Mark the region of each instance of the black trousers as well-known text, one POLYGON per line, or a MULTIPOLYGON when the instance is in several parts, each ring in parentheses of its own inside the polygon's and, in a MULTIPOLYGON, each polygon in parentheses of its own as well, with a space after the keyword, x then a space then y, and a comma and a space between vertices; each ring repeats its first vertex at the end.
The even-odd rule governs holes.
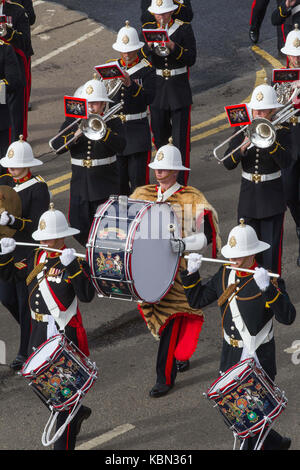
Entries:
POLYGON ((178 339, 181 321, 181 318, 174 318, 168 322, 164 329, 160 338, 159 346, 156 363, 157 383, 167 385, 174 385, 177 373, 176 362, 175 355, 174 354, 178 339))
POLYGON ((147 166, 150 161, 151 155, 151 150, 143 152, 135 153, 130 155, 122 156, 117 156, 117 161, 119 177, 120 185, 120 194, 130 196, 137 187, 146 185, 149 179, 148 176, 148 166, 147 166))
MULTIPOLYGON (((265 269, 269 269, 275 273, 281 273, 282 246, 283 232, 284 213, 281 213, 274 216, 262 219, 257 219, 244 217, 245 223, 253 227, 256 232, 258 239, 267 243, 270 244, 270 248, 262 253, 259 253, 255 256, 258 263, 262 265, 265 269)), ((240 220, 239 216, 238 220, 240 220)))
POLYGON ((7 282, 0 280, 0 300, 3 306, 7 308, 7 309, 18 323, 20 328, 20 340, 18 354, 28 358, 28 348, 30 336, 31 316, 28 301, 28 290, 25 281, 15 282, 16 281, 7 282))
MULTIPOLYGON (((250 26, 251 28, 260 30, 261 25, 264 19, 270 0, 253 0, 252 3, 250 17, 250 26)), ((277 32, 277 47, 279 51, 284 46, 286 38, 286 34, 284 32, 284 25, 276 26, 277 32)), ((281 3, 281 0, 276 0, 277 6, 281 3)), ((271 8, 275 8, 275 4, 274 6, 271 8)))
MULTIPOLYGON (((174 110, 169 109, 167 110, 150 106, 151 122, 151 128, 153 135, 155 147, 157 149, 164 145, 168 144, 169 138, 172 137, 174 145, 180 150, 182 159, 182 164, 190 169, 190 124, 191 106, 189 106, 174 110)), ((187 185, 189 175, 189 171, 180 171, 178 178, 178 182, 183 185, 187 185)))
POLYGON ((284 186, 285 197, 287 205, 293 218, 295 222, 296 227, 300 227, 300 156, 298 156, 297 160, 293 160, 290 166, 286 169, 282 169, 282 178, 284 186))
MULTIPOLYGON (((74 236, 74 237, 81 245, 85 247, 88 240, 89 232, 96 212, 99 205, 106 201, 108 198, 103 199, 98 201, 90 201, 82 200, 80 196, 76 194, 71 193, 70 197, 69 214, 69 222, 71 227, 80 230, 80 233, 74 236)), ((101 181, 98 183, 101 184, 101 181)))

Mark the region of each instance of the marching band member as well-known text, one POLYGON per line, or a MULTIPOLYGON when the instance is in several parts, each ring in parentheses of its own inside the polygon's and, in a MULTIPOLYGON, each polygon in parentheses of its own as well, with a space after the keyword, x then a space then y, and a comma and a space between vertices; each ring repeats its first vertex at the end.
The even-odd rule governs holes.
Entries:
MULTIPOLYGON (((14 234, 13 236, 15 241, 32 242, 32 233, 37 227, 40 215, 49 207, 50 197, 49 191, 47 185, 41 176, 34 176, 31 172, 31 168, 37 166, 42 165, 43 162, 34 157, 31 146, 20 136, 20 140, 11 144, 8 149, 5 157, 0 160, 2 167, 7 168, 8 173, 4 174, 0 177, 0 192, 3 193, 3 187, 11 187, 19 197, 21 202, 21 213, 19 217, 14 213, 10 213, 6 210, 1 213, 0 220, 0 226, 12 229, 14 234)), ((28 293, 25 281, 18 281, 13 279, 9 281, 0 280, 0 298, 1 302, 9 311, 20 325, 20 344, 18 354, 10 366, 13 370, 20 370, 27 357, 28 346, 30 331, 30 312, 28 306, 28 293)), ((26 246, 17 246, 15 253, 15 261, 17 267, 22 268, 24 259, 27 258, 32 251, 32 247, 26 246)), ((4 208, 10 202, 6 200, 2 201, 4 208)), ((7 197, 11 197, 8 193, 7 197)))
MULTIPOLYGON (((227 243, 221 250, 222 255, 229 260, 228 265, 224 264, 215 275, 204 284, 202 284, 199 272, 202 262, 202 255, 195 253, 190 253, 186 272, 181 272, 181 278, 188 301, 191 308, 200 309, 217 301, 221 311, 222 321, 223 344, 220 365, 221 374, 239 362, 249 357, 253 357, 258 364, 262 367, 272 380, 275 380, 276 369, 275 346, 273 324, 273 317, 282 324, 291 325, 295 319, 296 311, 288 296, 283 279, 270 278, 267 271, 263 267, 259 267, 256 261, 256 255, 268 249, 268 244, 259 240, 253 228, 241 219, 241 223, 230 231, 227 243), (255 270, 255 274, 246 273, 243 268, 255 270), (239 270, 230 269, 232 261, 239 270)), ((272 429, 264 442, 264 450, 288 449, 291 443, 290 439, 281 436, 272 429)), ((247 438, 246 444, 250 450, 254 448, 256 438, 247 438)))
POLYGON ((147 113, 148 107, 153 100, 155 95, 155 72, 150 63, 145 59, 140 59, 139 52, 144 43, 140 41, 136 30, 130 26, 128 21, 126 21, 126 26, 120 29, 118 33, 116 42, 113 44, 112 48, 120 53, 119 65, 124 69, 125 78, 121 77, 122 86, 114 96, 116 102, 124 101, 122 110, 123 130, 126 141, 126 146, 122 153, 117 155, 117 159, 120 179, 120 194, 127 195, 134 191, 136 187, 149 183, 148 168, 147 164, 151 161, 151 133, 147 113))
POLYGON ((271 21, 274 26, 278 26, 276 27, 281 30, 282 41, 278 42, 278 49, 280 50, 284 45, 289 32, 293 29, 293 25, 296 23, 300 23, 300 0, 277 0, 277 7, 273 11, 271 15, 271 21))
MULTIPOLYGON (((263 252, 259 258, 260 262, 264 267, 280 274, 281 270, 281 260, 284 216, 286 205, 281 170, 288 167, 291 161, 290 125, 286 124, 281 126, 276 132, 275 141, 266 148, 261 148, 251 145, 249 139, 241 133, 231 140, 225 154, 231 154, 222 162, 228 170, 234 170, 241 162, 242 168, 242 176, 238 207, 238 219, 243 218, 245 222, 253 227, 260 238, 270 245, 270 249, 263 252), (236 147, 244 143, 239 150, 233 151, 236 147)), ((255 88, 248 106, 252 112, 252 118, 265 118, 271 121, 274 114, 282 106, 278 102, 275 90, 269 85, 264 84, 255 88)))
MULTIPOLYGON (((175 145, 180 149, 183 166, 190 168, 190 122, 192 99, 192 94, 189 79, 189 69, 196 62, 196 42, 191 24, 173 18, 173 14, 177 7, 172 0, 153 0, 148 10, 155 16, 155 21, 143 24, 143 29, 166 29, 170 40, 166 44, 170 55, 158 55, 156 47, 145 45, 141 50, 142 54, 151 62, 156 72, 156 89, 155 98, 150 106, 151 118, 151 127, 156 149, 167 143, 171 134, 175 145)), ((188 177, 188 171, 179 173, 179 182, 187 185, 188 177)))
MULTIPOLYGON (((74 249, 65 247, 65 238, 77 234, 78 230, 68 226, 67 220, 62 212, 55 209, 51 202, 50 208, 40 216, 37 230, 32 235, 33 239, 53 249, 62 250, 62 253, 38 248, 17 268, 13 254, 15 247, 15 241, 11 238, 1 238, 0 275, 1 279, 8 281, 26 282, 28 291, 29 305, 31 313, 32 327, 29 344, 29 354, 51 337, 61 331, 87 356, 89 355, 86 332, 82 322, 81 314, 78 308, 78 300, 82 302, 91 302, 94 296, 94 290, 89 277, 89 268, 86 262, 77 258, 74 249)), ((62 435, 54 444, 54 450, 71 450, 75 448, 76 438, 83 420, 88 418, 91 413, 91 409, 82 405, 74 419, 70 422, 62 435)), ((57 430, 62 426, 68 415, 69 411, 61 411, 57 419, 57 430)))
MULTIPOLYGON (((300 268, 300 148, 300 135, 299 112, 298 114, 290 119, 292 123, 291 128, 292 159, 290 165, 286 168, 282 170, 282 174, 287 205, 295 223, 296 227, 296 232, 299 242, 299 248, 297 260, 297 264, 300 268)), ((299 68, 300 64, 300 32, 297 25, 295 25, 295 29, 288 34, 285 45, 281 50, 287 56, 288 68, 299 68)), ((299 104, 295 106, 299 107, 299 104)))
MULTIPOLYGON (((1 100, 0 105, 0 154, 2 158, 5 155, 8 147, 11 142, 17 140, 19 135, 22 133, 23 127, 16 118, 18 115, 22 115, 22 105, 23 101, 20 98, 19 90, 22 86, 22 77, 15 51, 14 51, 12 46, 0 40, 0 79, 5 83, 1 85, 0 92, 5 99, 1 100), (1 88, 5 86, 5 90, 1 88)), ((3 168, 1 167, 0 175, 3 172, 3 168)))
MULTIPOLYGON (((85 246, 87 241, 90 228, 98 205, 106 201, 111 194, 119 194, 119 185, 116 154, 121 154, 125 147, 126 142, 122 134, 122 129, 120 119, 116 118, 110 120, 107 125, 107 129, 104 137, 98 140, 91 140, 82 133, 77 123, 53 141, 52 145, 55 150, 66 144, 59 154, 64 153, 69 150, 71 155, 72 173, 70 191, 70 196, 69 223, 80 231, 75 237, 79 243, 85 246), (71 144, 67 143, 73 137, 77 137, 71 144)), ((103 115, 107 104, 110 100, 103 82, 97 79, 91 79, 80 88, 78 97, 88 99, 88 113, 103 115)), ((75 120, 75 118, 67 118, 60 128, 62 130, 75 120)))
POLYGON ((21 126, 22 123, 22 133, 26 141, 27 137, 27 128, 29 89, 29 76, 28 61, 33 53, 30 34, 30 27, 28 15, 23 6, 18 3, 5 0, 0 0, 0 14, 11 18, 11 24, 5 25, 0 38, 4 41, 12 45, 16 53, 22 77, 23 83, 19 91, 20 93, 20 97, 23 101, 23 110, 21 114, 13 117, 18 120, 21 126))
MULTIPOLYGON (((174 12, 174 18, 186 22, 191 22, 193 18, 193 12, 190 0, 173 0, 177 8, 174 12)), ((151 0, 141 0, 141 22, 142 24, 153 20, 153 15, 148 9, 151 4, 151 0)))
MULTIPOLYGON (((171 204, 182 225, 183 240, 173 241, 173 251, 182 253, 186 249, 204 250, 208 244, 212 244, 212 254, 215 258, 220 245, 218 217, 214 209, 199 190, 190 186, 183 187, 177 182, 178 172, 182 170, 189 171, 182 164, 180 150, 170 143, 158 149, 153 162, 148 165, 153 169, 158 183, 137 188, 130 198, 151 201, 167 202, 171 204)), ((177 371, 184 372, 189 366, 189 359, 196 349, 198 337, 203 323, 203 312, 198 309, 191 309, 187 303, 179 274, 177 274, 174 284, 164 298, 156 304, 148 304, 144 302, 139 306, 139 310, 153 336, 160 339, 156 367, 157 378, 156 383, 150 392, 150 397, 159 397, 165 395, 174 385, 177 371)), ((186 261, 182 256, 180 263, 180 269, 185 269, 186 261)))

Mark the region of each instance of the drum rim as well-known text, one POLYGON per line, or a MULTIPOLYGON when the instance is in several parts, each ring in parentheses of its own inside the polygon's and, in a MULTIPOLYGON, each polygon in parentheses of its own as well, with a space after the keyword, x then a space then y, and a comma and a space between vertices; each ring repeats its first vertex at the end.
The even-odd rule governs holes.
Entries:
POLYGON ((45 366, 50 364, 45 360, 44 362, 34 369, 30 370, 30 372, 24 372, 24 371, 29 365, 34 356, 41 352, 41 351, 45 345, 54 340, 60 338, 60 340, 58 343, 57 347, 55 349, 46 359, 50 357, 52 360, 55 356, 56 358, 57 353, 61 352, 63 349, 64 344, 61 344, 61 341, 65 342, 65 338, 62 334, 58 334, 51 337, 42 343, 29 357, 24 364, 21 370, 21 372, 22 376, 27 377, 34 377, 39 375, 45 370, 45 366))

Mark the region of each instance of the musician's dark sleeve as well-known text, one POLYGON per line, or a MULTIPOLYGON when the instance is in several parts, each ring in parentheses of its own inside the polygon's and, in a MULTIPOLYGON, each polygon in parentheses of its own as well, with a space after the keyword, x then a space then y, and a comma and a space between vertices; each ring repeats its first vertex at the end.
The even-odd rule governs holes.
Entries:
POLYGON ((68 275, 67 281, 71 283, 76 295, 80 301, 85 302, 90 302, 94 299, 95 291, 90 278, 90 271, 89 266, 86 262, 76 258, 66 267, 66 271, 68 275))
POLYGON ((147 73, 143 77, 143 82, 141 86, 133 80, 130 87, 128 87, 127 92, 124 97, 124 108, 129 109, 129 113, 131 105, 136 109, 143 109, 150 105, 154 99, 155 95, 155 70, 150 65, 147 69, 147 73), (126 102, 128 99, 128 105, 126 102))
POLYGON ((78 129, 78 125, 75 118, 69 118, 69 116, 61 126, 59 130, 58 134, 65 129, 67 130, 64 132, 55 139, 53 141, 51 144, 52 148, 56 151, 57 154, 62 154, 68 151, 69 151, 71 145, 75 145, 76 142, 79 142, 82 136, 79 136, 78 139, 69 145, 67 145, 67 142, 71 140, 74 136, 75 133, 78 129), (63 146, 63 148, 58 152, 56 150, 63 146), (69 129, 68 127, 73 121, 73 127, 72 125, 69 129))
POLYGON ((271 23, 276 26, 278 25, 282 25, 291 14, 291 8, 287 8, 286 5, 286 0, 283 0, 273 11, 271 15, 271 23))
POLYGON ((12 46, 8 44, 4 44, 0 47, 3 47, 4 57, 4 78, 6 85, 6 90, 8 94, 13 93, 19 89, 22 85, 22 81, 21 72, 18 62, 16 54, 12 46))
POLYGON ((296 311, 294 306, 291 302, 286 290, 284 281, 280 277, 275 281, 271 281, 266 291, 262 292, 262 295, 266 302, 266 308, 271 309, 277 321, 283 324, 288 325, 292 324, 296 317, 296 311))
MULTIPOLYGON (((224 154, 224 156, 228 154, 230 155, 227 158, 223 160, 223 165, 229 170, 235 169, 238 165, 243 157, 243 156, 240 149, 239 149, 234 152, 232 151, 237 147, 243 142, 244 138, 244 134, 240 132, 240 134, 232 138, 230 142, 229 141, 229 145, 224 154)), ((245 152, 246 154, 247 150, 247 148, 245 152)))
POLYGON ((27 13, 26 13, 25 9, 20 6, 22 8, 22 12, 18 15, 17 22, 13 27, 7 27, 7 33, 4 38, 7 42, 11 44, 16 48, 22 50, 27 56, 30 45, 30 27, 27 13))
POLYGON ((126 144, 126 140, 123 135, 122 124, 120 118, 115 118, 107 123, 107 130, 105 135, 101 141, 113 153, 117 154, 121 154, 125 148, 126 144))
POLYGON ((48 188, 46 183, 40 182, 32 186, 31 196, 30 203, 30 209, 28 214, 25 214, 21 217, 16 217, 14 223, 9 225, 10 227, 26 234, 30 235, 37 229, 39 220, 41 214, 48 210, 50 201, 50 196, 48 188))
POLYGON ((27 13, 30 26, 31 26, 35 23, 36 19, 35 11, 34 10, 33 5, 33 1, 31 0, 22 0, 22 4, 25 9, 27 13))
POLYGON ((207 283, 202 285, 200 276, 198 271, 189 275, 187 271, 184 271, 180 273, 181 278, 183 286, 189 305, 193 308, 197 309, 202 308, 212 303, 218 299, 218 293, 217 288, 219 281, 221 270, 224 268, 220 268, 220 269, 207 283))
POLYGON ((196 42, 193 30, 190 24, 187 23, 182 26, 183 30, 182 39, 179 45, 175 40, 175 48, 171 51, 170 56, 173 55, 177 62, 179 67, 184 66, 190 67, 193 66, 196 60, 197 53, 196 42))
POLYGON ((4 281, 21 281, 26 279, 28 271, 27 270, 27 262, 26 260, 22 263, 23 267, 22 269, 17 268, 14 262, 14 253, 3 254, 5 255, 0 255, 0 279, 4 281))
POLYGON ((292 160, 291 138, 290 127, 287 125, 283 125, 277 130, 276 137, 274 144, 267 149, 270 155, 276 162, 280 168, 285 169, 291 164, 292 160))

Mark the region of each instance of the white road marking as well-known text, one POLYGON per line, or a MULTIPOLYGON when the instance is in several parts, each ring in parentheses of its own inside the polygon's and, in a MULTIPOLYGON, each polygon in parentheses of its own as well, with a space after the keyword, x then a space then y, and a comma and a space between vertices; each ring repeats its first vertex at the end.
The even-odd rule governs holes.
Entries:
POLYGON ((38 5, 43 4, 46 2, 43 0, 35 0, 37 1, 33 1, 33 7, 36 7, 38 5))
POLYGON ((76 450, 90 450, 103 444, 113 439, 118 436, 127 432, 135 428, 136 427, 128 423, 127 424, 121 425, 117 427, 112 430, 107 432, 76 447, 76 450))
POLYGON ((42 57, 33 61, 32 64, 32 68, 37 66, 46 61, 67 50, 72 47, 73 47, 86 40, 90 38, 100 32, 104 29, 104 25, 99 27, 82 36, 81 37, 62 46, 42 57))

